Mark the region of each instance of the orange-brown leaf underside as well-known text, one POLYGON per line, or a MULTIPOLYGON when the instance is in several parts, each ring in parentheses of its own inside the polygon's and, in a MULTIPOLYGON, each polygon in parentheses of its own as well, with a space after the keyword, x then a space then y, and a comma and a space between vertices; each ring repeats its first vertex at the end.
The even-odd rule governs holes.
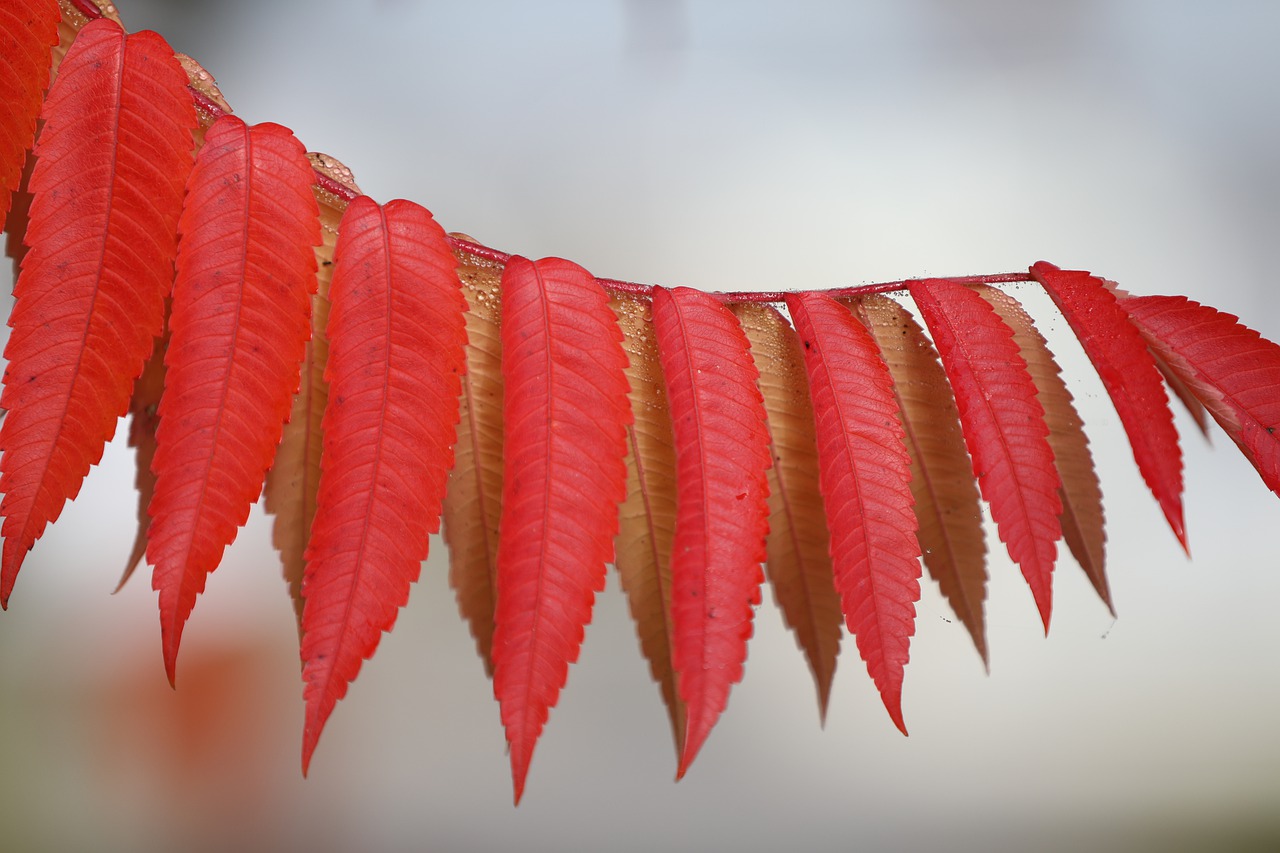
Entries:
POLYGON ((984 616, 987 578, 980 498, 961 429, 958 409, 936 351, 910 313, 896 301, 881 295, 868 295, 850 303, 874 337, 894 381, 893 387, 912 464, 911 484, 924 563, 957 617, 965 626, 985 664, 988 660, 984 616))
POLYGON ((1062 505, 1061 523, 1064 541, 1100 597, 1114 616, 1114 608, 1105 571, 1105 532, 1101 490, 1082 421, 1075 408, 1072 397, 1060 375, 1060 369, 1043 338, 1022 306, 1008 293, 983 285, 976 289, 993 307, 1014 333, 1014 337, 1038 391, 1037 398, 1044 409, 1049 441, 1061 482, 1059 495, 1062 505))
POLYGON ((228 114, 211 127, 191 174, 179 228, 181 237, 170 317, 170 336, 153 469, 156 473, 147 553, 159 602, 166 669, 172 683, 182 630, 198 596, 259 495, 298 384, 299 365, 310 329, 310 300, 315 288, 314 245, 319 242, 318 210, 311 190, 312 172, 303 147, 286 128, 269 123, 250 127, 228 114))
MULTIPOLYGON (((301 585, 305 564, 304 553, 310 537, 316 508, 321 468, 323 414, 328 400, 328 386, 323 377, 328 357, 327 323, 329 311, 329 293, 339 223, 348 203, 326 190, 316 187, 312 189, 318 203, 321 241, 315 248, 317 267, 317 287, 311 301, 311 333, 302 358, 299 387, 263 490, 264 507, 274 516, 272 542, 280 554, 284 575, 300 633, 303 608, 301 585)), ((309 154, 312 163, 336 180, 344 179, 351 190, 358 191, 345 168, 323 155, 309 154)))
POLYGON ((766 470, 769 464, 767 420, 748 343, 734 315, 713 296, 688 288, 654 289, 653 313, 672 421, 677 464, 677 514, 672 561, 672 615, 675 634, 673 653, 680 693, 687 707, 687 728, 677 775, 684 776, 725 706, 731 686, 742 678, 747 642, 752 632, 753 606, 759 603, 768 519, 766 470))
POLYGON ((444 233, 425 208, 399 199, 381 207, 363 195, 350 203, 340 225, 330 297, 328 381, 329 398, 323 421, 323 460, 317 508, 306 556, 302 650, 306 719, 303 737, 304 774, 326 720, 386 631, 390 630, 427 555, 429 534, 437 529, 458 419, 459 378, 464 368, 465 305, 444 233))
POLYGON ((503 476, 502 416, 503 384, 501 366, 500 265, 464 253, 458 255, 458 271, 466 304, 466 371, 462 379, 454 466, 450 474, 443 509, 443 533, 450 557, 449 579, 461 614, 467 622, 487 674, 492 675, 492 640, 496 607, 496 562, 503 476))
POLYGON ((6 603, 24 555, 79 488, 128 406, 130 390, 162 329, 164 299, 170 289, 184 181, 191 165, 192 131, 196 118, 183 73, 166 42, 152 32, 126 36, 116 23, 102 19, 85 26, 64 61, 41 114, 45 124, 36 148, 38 160, 30 184, 34 196, 26 238, 30 248, 15 286, 16 303, 9 322, 13 330, 4 354, 9 360, 1 406, 10 412, 0 431, 0 484, 4 542, 0 571, 0 603, 6 603))
POLYGON ((841 638, 843 615, 835 585, 829 548, 830 541, 819 484, 819 471, 813 412, 803 354, 797 334, 778 311, 768 306, 744 303, 733 307, 749 342, 768 419, 772 458, 768 474, 769 504, 766 574, 784 618, 806 658, 816 683, 820 717, 825 719, 841 638))
POLYGON ((633 422, 627 427, 627 495, 619 509, 619 530, 615 547, 615 562, 644 655, 659 686, 672 729, 678 759, 684 739, 686 710, 678 692, 672 655, 673 629, 671 618, 671 553, 676 511, 676 466, 671 423, 649 299, 618 295, 611 302, 624 336, 623 347, 629 361, 626 371, 633 422))

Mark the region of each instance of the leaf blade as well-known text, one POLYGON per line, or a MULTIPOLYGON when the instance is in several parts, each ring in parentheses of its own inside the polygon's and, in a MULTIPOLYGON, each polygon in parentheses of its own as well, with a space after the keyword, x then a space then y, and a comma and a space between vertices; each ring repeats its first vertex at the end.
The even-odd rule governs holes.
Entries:
POLYGON ((1083 424, 1052 353, 1028 314, 1012 296, 995 288, 981 285, 976 291, 993 306, 1002 319, 1014 332, 1014 337, 1038 392, 1037 397, 1045 411, 1045 418, 1049 431, 1048 439, 1060 480, 1059 496, 1062 506, 1061 522, 1064 542, 1114 617, 1115 611, 1105 570, 1105 529, 1101 490, 1083 424))
POLYGON ((926 321, 956 397, 964 434, 982 495, 988 502, 1001 539, 1028 582, 1047 633, 1052 603, 1052 573, 1056 556, 1055 542, 1061 537, 1059 483, 1042 408, 1036 397, 1036 388, 1009 329, 985 300, 967 286, 937 279, 910 284, 909 291, 926 321))
POLYGON ((1148 342, 1201 401, 1253 465, 1269 489, 1280 495, 1280 441, 1276 438, 1280 423, 1280 404, 1276 403, 1275 389, 1280 386, 1280 347, 1239 323, 1237 317, 1182 297, 1153 296, 1124 298, 1119 303, 1148 342))
POLYGON ((502 279, 502 366, 506 391, 503 408, 505 469, 498 555, 498 593, 494 637, 494 687, 509 745, 516 803, 520 799, 536 742, 567 678, 568 665, 577 658, 596 592, 604 587, 605 565, 612 560, 619 502, 625 498, 625 424, 630 420, 622 336, 605 294, 589 273, 572 263, 554 258, 533 262, 517 257, 508 261, 502 279))
POLYGON ((458 270, 466 303, 466 371, 463 375, 459 405, 460 421, 455 450, 456 465, 451 470, 443 506, 443 534, 450 554, 449 584, 454 590, 459 611, 467 623, 487 675, 492 678, 492 645, 496 600, 498 533, 501 514, 503 474, 503 395, 500 284, 503 266, 460 252, 458 270))
POLYGON ((823 293, 788 294, 786 302, 803 345, 815 416, 820 482, 831 539, 832 564, 847 624, 894 724, 906 735, 901 706, 901 691, 919 596, 920 554, 910 481, 911 466, 889 372, 869 331, 847 308, 823 293))
POLYGON ((672 615, 675 629, 674 660, 679 676, 679 692, 687 707, 687 727, 677 778, 685 774, 726 704, 731 685, 741 679, 747 641, 752 632, 752 606, 759 602, 768 522, 766 469, 769 463, 767 419, 747 341, 734 315, 712 296, 687 288, 654 288, 654 319, 672 418, 677 464, 677 517, 672 560, 672 615))
POLYGON ((173 683, 182 631, 209 574, 214 571, 259 494, 298 383, 298 367, 310 328, 310 298, 315 286, 314 246, 319 240, 318 212, 310 188, 312 173, 302 146, 287 129, 273 123, 250 126, 228 114, 211 126, 192 172, 179 228, 182 238, 178 255, 155 458, 156 487, 150 506, 147 558, 153 569, 152 586, 158 591, 166 672, 173 683))
MULTIPOLYGON (((329 296, 339 224, 347 205, 345 200, 317 186, 312 189, 318 204, 321 241, 315 248, 317 287, 311 299, 310 337, 306 344, 300 368, 300 382, 271 467, 267 474, 263 490, 264 508, 273 516, 272 541, 281 558, 282 572, 293 607, 301 640, 304 603, 301 593, 302 578, 305 572, 305 550, 310 539, 318 498, 323 442, 322 420, 328 399, 328 385, 324 377, 329 349, 327 331, 329 296)), ((307 155, 314 165, 337 182, 346 176, 345 186, 358 195, 360 190, 349 179, 351 174, 329 157, 312 153, 307 155)))
POLYGON ((964 624, 984 664, 988 663, 984 608, 987 581, 986 550, 979 493, 961 427, 959 411, 937 352, 908 310, 888 297, 872 294, 856 300, 852 306, 872 334, 894 380, 893 387, 912 464, 911 484, 918 524, 917 533, 925 565, 959 620, 964 624))
POLYGON ((13 330, 5 351, 9 361, 1 406, 11 412, 0 429, 0 484, 4 542, 0 582, 0 604, 6 604, 24 555, 77 491, 128 406, 130 390, 162 328, 164 298, 170 290, 185 176, 191 167, 191 132, 197 121, 183 72, 163 38, 147 32, 126 36, 116 23, 102 19, 85 26, 64 60, 43 109, 44 128, 36 147, 38 159, 30 182, 34 197, 26 239, 30 246, 15 287, 16 302, 9 323, 13 330))
POLYGON ((653 327, 651 301, 644 298, 615 295, 611 302, 624 336, 623 347, 629 362, 626 370, 633 421, 627 430, 627 496, 619 508, 619 530, 615 545, 615 564, 652 678, 658 683, 671 727, 678 762, 685 736, 686 710, 679 694, 673 659, 674 628, 671 617, 671 557, 676 517, 676 464, 671 422, 656 335, 653 327))
POLYGON ((768 306, 742 302, 733 307, 749 343, 760 378, 758 383, 767 413, 772 460, 768 473, 769 529, 767 545, 766 575, 785 620, 806 658, 817 688, 820 718, 825 719, 840 646, 843 616, 830 555, 830 541, 820 488, 817 440, 814 433, 814 412, 799 337, 778 311, 768 306))
POLYGON ((0 231, 4 228, 11 201, 11 195, 18 187, 27 153, 32 146, 45 90, 49 83, 53 48, 59 42, 58 25, 61 16, 56 0, 13 0, 0 9, 0 97, 6 108, 0 115, 0 231))
POLYGON ((1144 479, 1185 551, 1187 545, 1182 503, 1182 458, 1173 418, 1159 373, 1142 337, 1131 324, 1104 280, 1083 271, 1063 270, 1042 260, 1031 267, 1031 275, 1044 286, 1071 326, 1107 390, 1129 438, 1134 458, 1144 479))
POLYGON ((324 453, 317 509, 306 557, 302 648, 305 712, 302 765, 305 774, 326 720, 403 606, 428 550, 428 536, 438 525, 457 422, 458 379, 464 368, 465 305, 444 233, 426 209, 399 199, 381 207, 364 195, 349 204, 339 229, 328 329, 330 348, 326 374, 330 392, 323 423, 324 453))

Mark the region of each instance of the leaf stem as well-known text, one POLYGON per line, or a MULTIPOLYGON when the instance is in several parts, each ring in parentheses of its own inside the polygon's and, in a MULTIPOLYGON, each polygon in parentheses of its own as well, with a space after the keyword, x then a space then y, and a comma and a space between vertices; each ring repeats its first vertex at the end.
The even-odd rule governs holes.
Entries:
MULTIPOLYGON (((904 290, 911 284, 926 280, 921 278, 828 289, 824 292, 838 299, 877 293, 889 293, 904 290)), ((511 254, 450 234, 448 240, 451 248, 494 263, 504 264, 511 258, 511 254)), ((760 292, 736 291, 710 293, 713 297, 727 304, 742 303, 778 303, 784 301, 787 292, 781 291, 760 292)), ((1022 283, 1036 281, 1028 272, 1005 273, 969 276, 947 277, 946 281, 969 285, 978 284, 1022 283)), ((597 282, 608 291, 648 297, 652 294, 654 285, 597 277, 597 282)), ((317 169, 315 173, 315 186, 349 203, 359 195, 355 190, 329 177, 317 169)), ((197 106, 215 119, 228 112, 192 85, 190 89, 197 106)), ((88 19, 102 17, 102 11, 90 0, 70 0, 88 19)))

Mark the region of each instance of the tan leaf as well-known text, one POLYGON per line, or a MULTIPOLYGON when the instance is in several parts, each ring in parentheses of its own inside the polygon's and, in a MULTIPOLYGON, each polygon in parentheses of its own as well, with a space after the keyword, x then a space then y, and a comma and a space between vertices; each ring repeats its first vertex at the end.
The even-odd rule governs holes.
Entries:
POLYGON ((1152 348, 1151 352, 1154 361, 1166 384, 1184 407, 1206 440, 1210 440, 1208 413, 1204 405, 1189 387, 1161 355, 1152 348))
POLYGON ((450 554, 450 584, 454 589, 460 612, 468 623, 487 674, 492 676, 492 641, 496 595, 496 559, 503 478, 502 431, 503 380, 501 370, 501 347, 499 291, 503 265, 459 251, 459 274, 469 308, 466 316, 467 346, 467 373, 463 376, 455 462, 449 478, 443 509, 443 532, 450 554))
POLYGON ((840 598, 835 588, 829 548, 829 538, 819 486, 814 417, 799 338, 785 319, 772 307, 748 302, 732 306, 749 340, 768 417, 773 465, 768 472, 770 524, 767 546, 766 572, 785 620, 806 657, 817 686, 820 715, 825 719, 840 643, 843 618, 840 598))
POLYGON ((986 589, 985 547, 978 491, 961 431, 958 410, 937 353, 909 312, 894 300, 880 295, 870 295, 849 303, 871 331, 892 374, 912 463, 912 488, 919 527, 918 533, 924 564, 972 638, 984 664, 987 660, 984 608, 986 589))
POLYGON ((230 114, 232 110, 229 104, 222 95, 212 75, 193 59, 179 52, 176 57, 190 79, 190 87, 196 96, 195 101, 199 124, 193 134, 196 151, 203 145, 206 132, 220 114, 230 114))
POLYGON ((1061 518, 1064 539, 1076 560, 1085 571, 1096 591, 1114 615, 1105 569, 1105 529, 1100 487, 1082 422, 1074 406, 1072 397, 1060 375, 1060 370, 1044 339, 1020 304, 1006 292, 984 285, 976 288, 1014 332, 1016 341, 1038 390, 1038 398, 1045 411, 1046 422, 1050 429, 1049 440, 1062 483, 1059 492, 1063 507, 1061 518))
MULTIPOLYGON (((267 475, 264 488, 264 506, 274 517, 272 536, 274 545, 280 553, 286 581, 300 632, 303 605, 301 582, 305 565, 304 555, 316 509, 322 441, 321 420, 329 396, 324 371, 328 356, 328 344, 325 331, 329 312, 328 298, 338 226, 346 207, 346 200, 318 187, 312 187, 319 205, 322 242, 315 249, 317 265, 317 290, 312 300, 312 338, 307 344, 301 370, 300 385, 273 464, 267 475)), ((308 157, 317 170, 358 193, 350 171, 327 155, 309 153, 308 157)))
POLYGON ((678 695, 672 656, 671 591, 671 552, 676 513, 675 458, 671 426, 649 299, 615 294, 611 303, 624 335, 623 346, 629 361, 627 371, 634 422, 627 429, 627 497, 621 505, 615 560, 644 655, 667 709, 678 755, 685 737, 685 708, 678 695))

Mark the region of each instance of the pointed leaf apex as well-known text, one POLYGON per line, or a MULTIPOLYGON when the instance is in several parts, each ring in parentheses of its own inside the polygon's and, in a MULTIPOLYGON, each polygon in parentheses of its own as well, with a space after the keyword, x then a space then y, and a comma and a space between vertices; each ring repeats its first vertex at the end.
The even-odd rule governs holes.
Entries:
POLYGON ((1046 587, 1042 590, 1033 588, 1033 593, 1038 611, 1042 621, 1045 635, 1048 636, 1050 624, 1052 607, 1052 587, 1046 587))
POLYGON ((819 687, 818 700, 819 719, 820 729, 825 730, 825 725, 829 706, 830 694, 830 684, 827 683, 819 687))
POLYGON ((511 754, 511 760, 513 787, 513 806, 519 806, 523 796, 529 765, 529 756, 524 755, 524 750, 512 749, 511 754))
MULTIPOLYGON (((319 729, 313 729, 309 723, 304 729, 302 751, 301 768, 303 777, 306 778, 309 772, 309 766, 316 746, 318 742, 319 733, 319 729)), ((323 723, 319 724, 322 728, 323 723)))
POLYGON ((181 627, 174 633, 164 631, 163 653, 166 676, 171 688, 176 689, 176 662, 181 636, 181 627))
POLYGON ((880 690, 882 700, 891 720, 895 726, 904 736, 908 735, 901 706, 901 690, 896 690, 880 690))

